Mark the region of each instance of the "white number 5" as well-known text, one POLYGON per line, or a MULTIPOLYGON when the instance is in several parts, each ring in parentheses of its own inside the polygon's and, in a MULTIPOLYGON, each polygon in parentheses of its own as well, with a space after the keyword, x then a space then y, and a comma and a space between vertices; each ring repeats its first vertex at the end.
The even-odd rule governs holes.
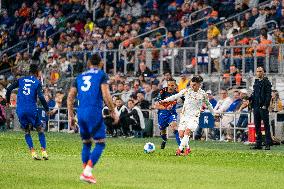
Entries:
POLYGON ((92 77, 90 76, 85 76, 82 78, 84 81, 84 86, 81 86, 81 90, 85 92, 89 90, 91 86, 91 82, 90 81, 92 77))
POLYGON ((23 94, 26 95, 30 95, 30 90, 31 84, 25 83, 23 90, 23 94))

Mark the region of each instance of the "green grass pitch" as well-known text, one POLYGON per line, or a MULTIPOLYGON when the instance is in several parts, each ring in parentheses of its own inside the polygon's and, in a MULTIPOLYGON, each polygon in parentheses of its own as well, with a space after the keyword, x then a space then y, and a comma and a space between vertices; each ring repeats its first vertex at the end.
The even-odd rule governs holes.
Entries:
MULTIPOLYGON (((47 141, 50 160, 46 161, 35 161, 30 158, 24 139, 24 134, 21 132, 6 132, 0 134, 0 189, 16 189, 20 188, 31 189, 35 188, 40 189, 44 188, 57 189, 65 188, 70 189, 90 188, 113 189, 202 189, 222 188, 227 189, 233 188, 240 189, 246 188, 250 189, 257 188, 271 188, 275 189, 284 188, 284 145, 273 147, 271 151, 253 151, 249 150, 249 146, 237 143, 231 143, 191 141, 192 153, 189 157, 178 157, 174 156, 176 145, 174 140, 169 140, 165 150, 159 150, 160 138, 136 139, 130 139, 114 138, 107 139, 107 147, 95 170, 95 175, 97 178, 97 185, 86 184, 79 181, 79 176, 82 170, 81 165, 81 143, 79 135, 58 133, 47 133, 47 141), (156 151, 152 154, 144 154, 143 149, 144 144, 150 141, 156 145, 156 151)), ((35 147, 39 149, 37 133, 33 133, 35 147)))

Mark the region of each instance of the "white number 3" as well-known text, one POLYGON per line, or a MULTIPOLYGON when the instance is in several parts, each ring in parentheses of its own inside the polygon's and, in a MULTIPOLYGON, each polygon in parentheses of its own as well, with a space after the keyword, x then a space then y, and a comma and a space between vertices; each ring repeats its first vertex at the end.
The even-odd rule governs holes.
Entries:
POLYGON ((81 90, 85 92, 89 90, 91 86, 91 82, 90 81, 92 77, 90 76, 85 76, 82 78, 84 81, 84 86, 81 86, 81 90))

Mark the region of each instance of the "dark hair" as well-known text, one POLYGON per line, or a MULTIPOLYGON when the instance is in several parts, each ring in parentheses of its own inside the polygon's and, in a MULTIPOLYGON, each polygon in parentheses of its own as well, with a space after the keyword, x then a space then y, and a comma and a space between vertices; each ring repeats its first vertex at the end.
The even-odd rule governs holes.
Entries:
POLYGON ((171 74, 171 71, 169 70, 165 70, 163 74, 164 75, 168 73, 171 74))
POLYGON ((100 64, 101 60, 101 59, 100 55, 96 53, 96 54, 91 55, 91 57, 87 60, 89 61, 91 65, 95 65, 95 66, 100 64))
POLYGON ((31 64, 30 67, 29 71, 31 75, 32 74, 37 74, 39 71, 38 65, 36 64, 31 64))
POLYGON ((129 98, 128 102, 132 101, 130 102, 134 103, 134 100, 130 99, 129 98))
POLYGON ((171 78, 166 81, 168 82, 172 82, 172 81, 176 83, 176 80, 172 78, 171 78))
POLYGON ((203 82, 203 78, 201 76, 197 75, 193 76, 194 77, 190 80, 193 82, 199 83, 203 82))

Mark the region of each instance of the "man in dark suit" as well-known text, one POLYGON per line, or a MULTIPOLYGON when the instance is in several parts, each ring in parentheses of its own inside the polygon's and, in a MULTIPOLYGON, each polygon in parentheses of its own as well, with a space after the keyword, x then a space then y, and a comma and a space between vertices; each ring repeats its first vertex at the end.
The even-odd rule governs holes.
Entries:
POLYGON ((270 150, 271 141, 271 137, 269 121, 269 113, 268 108, 270 104, 272 90, 271 89, 271 84, 267 77, 264 76, 264 68, 260 67, 258 67, 256 71, 256 75, 257 77, 254 84, 253 88, 253 92, 250 98, 252 105, 254 116, 254 120, 256 131, 257 136, 256 141, 256 145, 250 149, 252 149, 258 150, 262 148, 262 142, 261 125, 261 121, 263 121, 265 129, 265 150, 270 150))

